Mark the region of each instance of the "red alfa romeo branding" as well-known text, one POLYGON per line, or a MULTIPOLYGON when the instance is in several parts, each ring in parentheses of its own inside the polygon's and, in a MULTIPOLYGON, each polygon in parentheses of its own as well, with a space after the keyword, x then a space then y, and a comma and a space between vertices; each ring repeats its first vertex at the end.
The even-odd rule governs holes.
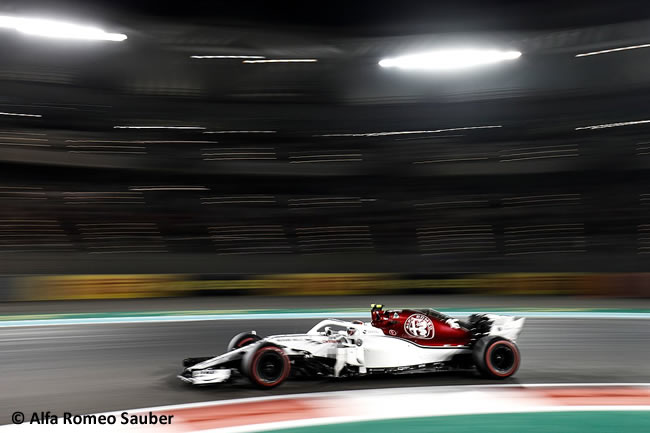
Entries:
POLYGON ((433 323, 431 319, 425 315, 421 314, 413 314, 407 318, 404 324, 404 329, 407 334, 413 337, 424 339, 433 339, 435 332, 433 323))

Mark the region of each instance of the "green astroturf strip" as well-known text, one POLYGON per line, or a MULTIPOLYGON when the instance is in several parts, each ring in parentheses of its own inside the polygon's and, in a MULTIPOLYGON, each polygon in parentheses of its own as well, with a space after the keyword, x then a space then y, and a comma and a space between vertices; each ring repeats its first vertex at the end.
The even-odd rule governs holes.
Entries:
MULTIPOLYGON (((650 411, 600 411, 568 412, 547 412, 463 415, 383 420, 272 430, 276 433, 375 433, 379 432, 398 433, 645 433, 650 432, 650 411)), ((389 401, 386 405, 386 410, 390 411, 389 401)))

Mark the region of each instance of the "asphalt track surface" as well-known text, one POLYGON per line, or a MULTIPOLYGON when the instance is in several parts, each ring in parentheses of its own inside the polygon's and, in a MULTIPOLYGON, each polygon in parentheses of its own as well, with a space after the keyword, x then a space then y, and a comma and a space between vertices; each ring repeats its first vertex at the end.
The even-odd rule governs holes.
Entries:
MULTIPOLYGON (((435 373, 392 377, 371 377, 343 380, 304 380, 288 382, 271 391, 256 390, 244 380, 229 384, 198 388, 182 383, 175 376, 181 369, 181 359, 190 356, 206 356, 222 352, 233 335, 253 327, 262 335, 306 331, 316 320, 297 320, 224 321, 19 327, 0 329, 0 424, 9 424, 12 412, 19 410, 27 413, 38 411, 88 413, 204 401, 272 395, 352 389, 493 383, 470 374, 435 373)), ((547 383, 650 382, 650 355, 649 320, 625 319, 552 319, 528 319, 519 341, 523 359, 519 373, 505 383, 547 383)))

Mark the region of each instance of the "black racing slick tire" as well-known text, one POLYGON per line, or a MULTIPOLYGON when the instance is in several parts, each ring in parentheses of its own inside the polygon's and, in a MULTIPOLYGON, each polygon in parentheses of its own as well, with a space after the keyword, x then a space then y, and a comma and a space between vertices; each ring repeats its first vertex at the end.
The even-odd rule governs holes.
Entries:
POLYGON ((289 358, 282 348, 271 343, 263 343, 258 344, 245 354, 242 360, 242 373, 247 376, 254 386, 264 389, 269 389, 277 386, 284 382, 290 373, 291 365, 289 358))
POLYGON ((473 360, 478 371, 485 377, 496 379, 505 379, 515 374, 519 367, 521 359, 521 355, 517 346, 514 342, 500 337, 485 336, 478 340, 474 347, 473 354, 473 360))
POLYGON ((227 348, 227 352, 243 347, 261 340, 261 337, 254 333, 250 332, 243 332, 236 335, 232 338, 228 344, 227 348))

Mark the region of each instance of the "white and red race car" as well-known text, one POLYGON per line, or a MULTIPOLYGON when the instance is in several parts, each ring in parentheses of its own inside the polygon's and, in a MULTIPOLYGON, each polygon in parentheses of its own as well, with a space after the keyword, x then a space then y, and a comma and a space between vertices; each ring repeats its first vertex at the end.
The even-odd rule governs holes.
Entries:
POLYGON ((204 385, 225 382, 239 374, 249 378, 252 383, 262 388, 271 388, 280 384, 293 374, 315 377, 339 377, 378 374, 395 374, 411 372, 477 369, 484 376, 503 379, 512 376, 520 366, 520 352, 515 342, 522 329, 525 319, 491 314, 474 314, 464 321, 431 309, 413 309, 385 310, 382 305, 372 304, 371 322, 328 319, 320 322, 304 334, 276 335, 262 338, 254 331, 238 334, 230 342, 225 353, 215 357, 189 358, 183 361, 185 369, 178 377, 185 382, 196 385, 204 385))

